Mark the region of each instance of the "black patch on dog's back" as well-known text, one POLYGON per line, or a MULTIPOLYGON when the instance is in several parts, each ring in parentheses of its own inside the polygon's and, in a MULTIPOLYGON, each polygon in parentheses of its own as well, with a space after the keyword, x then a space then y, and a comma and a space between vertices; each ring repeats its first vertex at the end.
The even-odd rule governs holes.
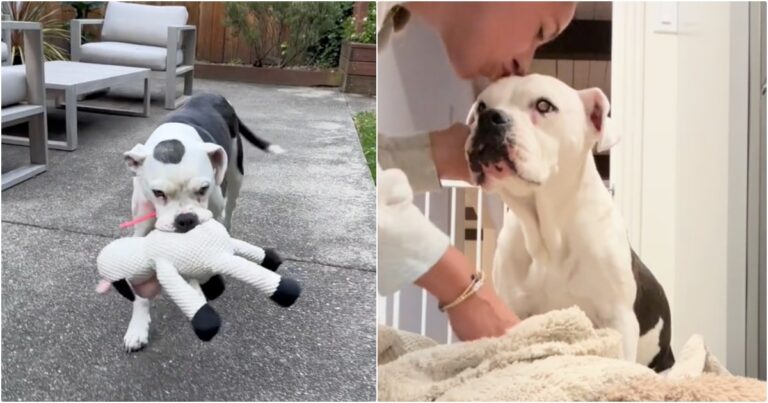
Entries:
POLYGON ((193 127, 204 142, 214 143, 222 147, 230 158, 231 147, 233 139, 236 135, 236 124, 237 118, 234 110, 224 97, 216 94, 195 94, 180 109, 166 116, 165 123, 182 123, 193 127))
POLYGON ((170 139, 159 142, 155 147, 153 154, 155 159, 161 162, 171 164, 177 164, 181 162, 185 152, 185 146, 178 140, 174 139, 170 139))
POLYGON ((669 308, 669 304, 663 289, 651 272, 643 263, 633 249, 631 250, 632 270, 637 287, 637 293, 633 308, 640 327, 640 335, 644 335, 656 325, 660 319, 664 322, 659 337, 659 346, 660 350, 648 366, 658 373, 670 367, 675 363, 670 344, 671 338, 671 316, 669 308))

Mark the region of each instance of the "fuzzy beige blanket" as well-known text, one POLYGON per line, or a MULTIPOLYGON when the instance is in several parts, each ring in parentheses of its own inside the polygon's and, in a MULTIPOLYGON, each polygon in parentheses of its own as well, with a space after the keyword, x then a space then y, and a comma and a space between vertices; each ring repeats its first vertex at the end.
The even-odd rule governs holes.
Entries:
POLYGON ((449 345, 440 345, 428 338, 382 326, 379 330, 379 401, 386 401, 601 401, 636 401, 641 400, 668 401, 715 400, 766 401, 766 382, 730 375, 706 349, 700 336, 693 336, 681 351, 676 352, 678 362, 664 377, 644 366, 618 359, 621 352, 620 334, 610 329, 596 329, 582 311, 575 307, 528 318, 510 330, 505 336, 449 345))

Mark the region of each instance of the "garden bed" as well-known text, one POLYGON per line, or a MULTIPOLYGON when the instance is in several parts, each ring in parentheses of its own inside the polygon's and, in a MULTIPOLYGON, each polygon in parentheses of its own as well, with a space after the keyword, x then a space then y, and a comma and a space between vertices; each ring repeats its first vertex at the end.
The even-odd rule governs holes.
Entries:
POLYGON ((341 88, 343 92, 348 92, 372 95, 376 93, 376 45, 352 42, 345 41, 342 45, 340 60, 340 67, 343 76, 341 84, 341 88))
POLYGON ((342 81, 341 73, 337 70, 312 70, 286 69, 263 67, 256 67, 244 65, 224 64, 197 62, 195 66, 195 77, 198 78, 241 82, 261 84, 298 86, 321 86, 338 87, 342 81))

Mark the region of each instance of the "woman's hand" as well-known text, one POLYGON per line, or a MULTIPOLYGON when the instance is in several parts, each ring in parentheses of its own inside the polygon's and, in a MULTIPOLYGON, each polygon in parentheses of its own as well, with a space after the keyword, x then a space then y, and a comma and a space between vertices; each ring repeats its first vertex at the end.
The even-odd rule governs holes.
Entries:
POLYGON ((490 285, 486 284, 473 295, 447 312, 450 323, 457 337, 462 341, 473 340, 485 337, 495 337, 503 335, 508 329, 517 324, 520 320, 498 297, 490 285))
MULTIPOLYGON (((485 337, 495 337, 503 335, 510 328, 519 322, 519 318, 508 308, 502 302, 489 285, 485 284, 474 294, 462 302, 447 311, 448 317, 455 334, 462 340, 472 340, 485 337)), ((431 269, 416 281, 417 285, 425 289, 437 298, 442 306, 455 300, 472 283, 472 275, 475 271, 468 263, 464 255, 454 247, 449 247, 445 253, 431 269)))
POLYGON ((469 127, 462 123, 455 123, 447 129, 430 133, 430 140, 433 159, 440 179, 462 180, 470 183, 470 173, 468 163, 465 154, 465 145, 470 133, 469 127))

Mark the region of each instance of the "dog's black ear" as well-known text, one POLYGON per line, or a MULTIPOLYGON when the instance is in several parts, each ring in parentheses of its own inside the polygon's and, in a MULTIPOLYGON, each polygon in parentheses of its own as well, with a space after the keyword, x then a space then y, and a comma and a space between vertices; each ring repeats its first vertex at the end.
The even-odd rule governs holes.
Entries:
POLYGON ((218 186, 223 182, 228 164, 228 158, 226 152, 221 146, 211 143, 203 143, 203 149, 209 156, 214 172, 216 183, 218 186))
POLYGON ((126 164, 131 171, 135 172, 139 169, 146 158, 148 154, 143 144, 138 144, 131 149, 123 154, 125 159, 126 164))
POLYGON ((600 88, 595 87, 578 91, 580 97, 584 106, 588 124, 593 129, 596 136, 597 144, 597 151, 606 151, 619 142, 619 137, 615 130, 611 128, 609 115, 610 109, 610 104, 606 96, 600 88))

